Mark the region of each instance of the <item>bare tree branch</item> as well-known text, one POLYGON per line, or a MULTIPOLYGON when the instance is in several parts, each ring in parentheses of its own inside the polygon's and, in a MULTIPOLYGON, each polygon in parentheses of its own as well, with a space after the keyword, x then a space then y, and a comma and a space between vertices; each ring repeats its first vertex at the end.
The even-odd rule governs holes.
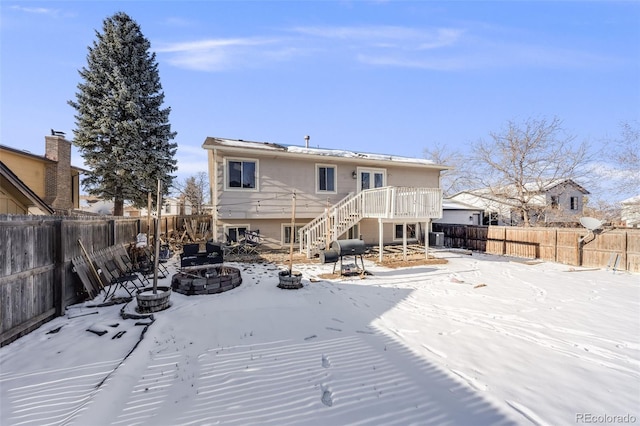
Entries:
POLYGON ((638 121, 621 123, 621 137, 612 144, 610 152, 611 158, 616 164, 616 169, 620 178, 616 190, 617 194, 640 195, 640 126, 638 121))
POLYGON ((566 134, 562 127, 562 122, 557 117, 550 120, 544 119, 528 119, 521 123, 509 121, 501 132, 490 132, 490 140, 480 140, 473 147, 472 159, 466 169, 475 175, 476 182, 480 182, 483 187, 487 188, 492 196, 509 201, 521 214, 525 227, 529 225, 532 214, 539 214, 545 203, 540 203, 540 197, 552 182, 567 179, 576 180, 585 176, 585 166, 589 160, 587 143, 576 144, 574 136, 566 134))
POLYGON ((174 186, 185 199, 191 203, 194 214, 202 214, 204 211, 204 206, 208 201, 207 196, 209 193, 209 183, 207 174, 204 172, 199 172, 194 175, 186 178, 182 184, 174 184, 174 186))
POLYGON ((465 155, 456 150, 451 150, 443 144, 436 143, 432 146, 423 150, 424 157, 433 161, 437 164, 453 167, 441 173, 441 187, 445 196, 449 196, 466 189, 472 186, 472 181, 466 172, 464 166, 467 159, 465 155))

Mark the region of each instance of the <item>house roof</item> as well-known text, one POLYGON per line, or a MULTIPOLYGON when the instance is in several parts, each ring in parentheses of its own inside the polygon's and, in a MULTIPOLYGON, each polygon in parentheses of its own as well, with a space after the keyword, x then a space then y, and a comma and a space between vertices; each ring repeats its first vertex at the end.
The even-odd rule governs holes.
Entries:
MULTIPOLYGON (((562 185, 571 185, 584 194, 589 194, 588 191, 571 179, 548 179, 546 180, 540 180, 536 182, 532 182, 524 184, 524 189, 531 195, 540 194, 544 193, 562 185)), ((502 187, 492 188, 487 187, 483 188, 461 191, 453 196, 463 193, 471 194, 480 197, 496 201, 503 201, 505 196, 511 194, 515 194, 515 185, 507 185, 502 187)))
POLYGON ((9 183, 14 190, 15 195, 22 199, 25 204, 37 207, 41 210, 50 214, 54 214, 54 210, 39 197, 25 184, 3 163, 0 160, 0 176, 9 183))
POLYGON ((627 205, 633 205, 640 204, 640 195, 638 195, 621 201, 620 204, 627 205))
POLYGON ((544 179, 537 182, 533 182, 525 184, 525 189, 532 191, 545 192, 550 190, 558 186, 563 185, 571 185, 573 186, 584 194, 590 194, 585 188, 578 184, 572 179, 544 179))
POLYGON ((217 149, 221 148, 231 152, 246 153, 254 153, 257 151, 285 156, 309 157, 314 158, 322 157, 336 159, 354 160, 372 163, 401 163, 408 165, 424 166, 441 170, 451 169, 451 167, 437 164, 431 160, 382 154, 367 153, 344 150, 316 148, 310 148, 292 145, 287 146, 268 142, 258 142, 212 137, 207 137, 202 146, 205 149, 217 149))
POLYGON ((54 164, 57 162, 46 157, 45 156, 34 154, 28 151, 10 147, 5 145, 0 145, 0 149, 8 151, 17 154, 34 159, 49 163, 54 164))
POLYGON ((464 196, 465 194, 474 197, 477 201, 477 199, 481 199, 485 200, 489 202, 502 204, 508 206, 516 207, 518 205, 511 200, 499 196, 491 193, 489 190, 483 189, 478 190, 472 190, 462 191, 455 194, 449 197, 451 199, 458 197, 464 196))
POLYGON ((456 201, 449 199, 443 199, 442 204, 443 210, 483 210, 479 208, 462 202, 456 201))
MULTIPOLYGON (((37 155, 25 150, 22 150, 3 145, 0 144, 0 149, 8 151, 17 154, 34 159, 47 163, 56 164, 57 162, 42 155, 37 155)), ((89 170, 78 167, 71 165, 71 169, 80 172, 84 172, 85 174, 89 170)))

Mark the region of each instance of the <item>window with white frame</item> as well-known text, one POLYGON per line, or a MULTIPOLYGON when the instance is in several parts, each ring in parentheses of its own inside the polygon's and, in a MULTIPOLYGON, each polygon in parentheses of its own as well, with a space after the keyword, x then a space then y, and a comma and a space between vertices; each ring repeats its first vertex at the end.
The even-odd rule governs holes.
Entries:
POLYGON ((226 180, 226 189, 234 189, 257 190, 257 174, 258 164, 257 160, 245 159, 228 159, 226 165, 227 165, 226 180))
POLYGON ((317 192, 321 192, 336 193, 336 166, 319 164, 316 165, 317 187, 316 186, 317 192))
POLYGON ((553 209, 557 209, 559 205, 559 196, 555 195, 552 195, 551 198, 551 208, 553 209))
MULTIPOLYGON (((292 228, 290 223, 288 224, 282 224, 282 229, 281 233, 282 237, 282 243, 283 245, 291 243, 291 232, 292 228)), ((299 243, 299 230, 305 225, 301 224, 295 224, 294 231, 294 243, 299 243)))
POLYGON ((240 241, 245 232, 249 229, 248 225, 236 225, 232 226, 224 226, 225 235, 225 239, 227 243, 236 242, 240 241))
POLYGON ((359 182, 359 186, 360 190, 364 190, 369 189, 382 187, 386 185, 386 169, 373 169, 358 167, 357 176, 359 182))
MULTIPOLYGON (((408 224, 406 226, 406 232, 407 240, 415 240, 417 239, 416 235, 417 225, 414 223, 408 224)), ((394 224, 394 240, 403 240, 403 224, 394 224)))
POLYGON ((571 197, 570 198, 570 209, 573 210, 578 210, 578 197, 574 196, 573 196, 571 197))

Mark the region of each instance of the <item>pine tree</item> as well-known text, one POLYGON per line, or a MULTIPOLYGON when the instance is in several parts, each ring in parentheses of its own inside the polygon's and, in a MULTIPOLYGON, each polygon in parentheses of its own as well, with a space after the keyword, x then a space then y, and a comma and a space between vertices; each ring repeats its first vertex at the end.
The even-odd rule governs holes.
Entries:
POLYGON ((150 53, 150 42, 144 37, 138 24, 125 13, 119 12, 104 20, 102 33, 96 31, 97 40, 88 49, 87 66, 79 71, 82 81, 77 87, 76 100, 68 103, 78 112, 75 116, 77 128, 73 131, 75 144, 91 170, 83 180, 83 186, 90 194, 114 201, 114 215, 122 215, 124 199, 138 206, 146 205, 148 191, 154 193, 158 179, 162 179, 166 194, 176 176, 170 175, 177 170, 175 156, 177 144, 169 142, 176 136, 169 123, 170 108, 162 108, 164 98, 155 53, 150 53))

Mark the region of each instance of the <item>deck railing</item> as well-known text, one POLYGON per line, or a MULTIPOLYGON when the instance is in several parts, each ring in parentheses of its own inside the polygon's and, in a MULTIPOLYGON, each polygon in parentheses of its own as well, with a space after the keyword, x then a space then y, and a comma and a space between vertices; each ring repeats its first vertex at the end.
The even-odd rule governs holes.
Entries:
POLYGON ((364 218, 377 218, 389 220, 396 219, 404 220, 409 219, 424 220, 442 217, 442 191, 438 188, 428 188, 396 187, 391 186, 387 187, 364 190, 358 193, 349 195, 333 206, 299 230, 300 252, 311 256, 312 251, 322 247, 326 247, 334 240, 364 218))

